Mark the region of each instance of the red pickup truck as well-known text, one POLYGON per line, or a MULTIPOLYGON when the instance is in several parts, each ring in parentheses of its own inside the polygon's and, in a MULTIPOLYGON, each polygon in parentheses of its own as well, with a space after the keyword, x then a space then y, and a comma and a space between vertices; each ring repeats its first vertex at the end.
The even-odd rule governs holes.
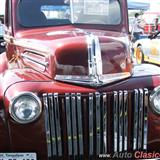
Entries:
POLYGON ((159 98, 160 94, 160 67, 149 64, 144 64, 137 66, 132 64, 130 44, 128 36, 129 30, 126 0, 101 0, 97 1, 87 0, 82 1, 78 0, 6 0, 5 11, 5 33, 4 37, 6 44, 6 51, 0 55, 0 158, 7 160, 26 160, 81 159, 85 160, 103 158, 118 158, 117 154, 126 153, 122 159, 144 158, 150 152, 154 152, 152 158, 154 158, 156 152, 160 152, 160 102, 159 98))

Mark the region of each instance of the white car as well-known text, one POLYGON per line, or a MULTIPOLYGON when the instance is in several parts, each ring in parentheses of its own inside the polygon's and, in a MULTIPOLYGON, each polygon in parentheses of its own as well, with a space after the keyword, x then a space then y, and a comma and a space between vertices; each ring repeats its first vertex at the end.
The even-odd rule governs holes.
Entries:
POLYGON ((155 33, 147 38, 142 39, 138 40, 134 43, 134 55, 138 64, 140 64, 144 62, 154 63, 155 64, 160 65, 160 31, 156 33, 155 33))

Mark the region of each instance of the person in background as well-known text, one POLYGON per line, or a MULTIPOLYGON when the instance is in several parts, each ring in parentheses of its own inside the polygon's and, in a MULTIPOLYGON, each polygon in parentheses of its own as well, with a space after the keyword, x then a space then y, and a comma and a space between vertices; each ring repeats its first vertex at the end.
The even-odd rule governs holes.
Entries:
POLYGON ((143 33, 144 28, 141 26, 141 22, 143 21, 139 18, 139 13, 135 13, 135 18, 133 24, 131 35, 134 37, 134 41, 136 41, 136 40, 140 39, 140 37, 143 33))
POLYGON ((157 18, 155 18, 155 22, 153 26, 152 25, 152 29, 149 36, 147 37, 150 38, 151 38, 151 39, 155 37, 155 33, 156 35, 159 31, 159 19, 157 18))
POLYGON ((159 26, 158 28, 159 24, 159 21, 157 17, 155 20, 155 22, 154 31, 157 32, 159 31, 159 26))

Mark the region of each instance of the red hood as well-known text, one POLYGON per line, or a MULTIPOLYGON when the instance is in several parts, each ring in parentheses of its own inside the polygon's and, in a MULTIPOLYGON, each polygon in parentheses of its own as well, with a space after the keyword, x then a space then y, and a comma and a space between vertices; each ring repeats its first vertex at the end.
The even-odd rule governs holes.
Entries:
MULTIPOLYGON (((121 33, 115 32, 111 32, 99 30, 85 30, 72 28, 68 29, 60 30, 52 30, 52 28, 47 29, 37 29, 33 31, 35 32, 29 31, 20 32, 16 35, 18 40, 20 38, 19 42, 29 49, 34 50, 41 53, 44 51, 43 55, 45 58, 45 62, 49 63, 45 70, 53 79, 57 75, 78 75, 87 76, 89 73, 89 53, 88 55, 89 49, 88 38, 91 34, 92 36, 97 37, 100 49, 102 68, 102 74, 109 74, 116 73, 131 72, 131 61, 129 53, 128 43, 128 39, 126 35, 121 33)), ((24 60, 25 64, 30 66, 35 67, 34 65, 24 60)), ((24 53, 31 56, 33 56, 29 53, 24 53)))

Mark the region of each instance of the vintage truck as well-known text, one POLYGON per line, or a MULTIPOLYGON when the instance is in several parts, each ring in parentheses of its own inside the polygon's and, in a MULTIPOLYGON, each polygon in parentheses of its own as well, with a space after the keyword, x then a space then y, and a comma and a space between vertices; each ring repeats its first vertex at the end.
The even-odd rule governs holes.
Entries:
POLYGON ((128 36, 128 30, 127 0, 96 0, 98 1, 87 0, 7 0, 5 6, 5 33, 4 37, 6 44, 6 51, 0 55, 0 158, 7 160, 11 159, 18 160, 27 160, 80 159, 84 160, 95 159, 102 157, 106 157, 111 158, 114 153, 128 153, 134 158, 135 151, 140 151, 141 155, 154 152, 154 156, 160 149, 160 67, 151 64, 133 65, 131 55, 130 42, 128 36))

